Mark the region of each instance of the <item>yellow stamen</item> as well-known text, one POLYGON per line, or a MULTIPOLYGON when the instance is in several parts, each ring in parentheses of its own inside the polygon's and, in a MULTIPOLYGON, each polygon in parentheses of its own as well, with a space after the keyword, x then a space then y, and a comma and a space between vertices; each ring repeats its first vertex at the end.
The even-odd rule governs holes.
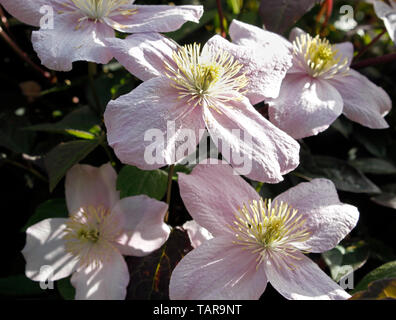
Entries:
POLYGON ((208 50, 201 52, 201 46, 195 43, 181 47, 179 51, 173 53, 173 60, 177 66, 176 68, 165 62, 166 69, 168 70, 167 77, 173 81, 173 87, 178 90, 180 99, 184 98, 188 98, 187 102, 195 106, 203 106, 215 108, 215 100, 226 102, 235 99, 235 92, 242 93, 241 90, 248 85, 248 80, 245 74, 241 74, 242 65, 237 61, 228 53, 222 50, 215 52, 208 50))
POLYGON ((302 215, 299 215, 297 210, 293 209, 286 203, 279 203, 272 204, 271 200, 265 200, 261 199, 258 201, 254 200, 244 206, 235 213, 235 218, 234 225, 230 226, 235 235, 236 239, 233 243, 243 246, 245 250, 248 250, 257 255, 257 268, 264 261, 274 255, 285 260, 285 265, 289 268, 293 268, 294 266, 291 260, 299 260, 295 253, 299 251, 293 244, 299 242, 303 242, 309 239, 311 235, 305 225, 306 220, 302 219, 302 215))
POLYGON ((317 35, 314 39, 308 34, 303 34, 296 38, 296 39, 293 43, 294 53, 297 57, 298 63, 313 77, 321 77, 327 79, 334 77, 336 74, 341 75, 347 75, 349 70, 348 63, 349 63, 348 58, 344 58, 333 45, 331 45, 327 39, 322 39, 317 35))
POLYGON ((121 234, 122 227, 119 221, 112 216, 109 211, 102 207, 94 207, 90 206, 86 208, 82 208, 76 213, 72 215, 67 222, 64 239, 66 240, 66 250, 74 256, 79 258, 80 266, 86 266, 92 264, 97 266, 106 259, 106 256, 110 249, 112 250, 116 250, 113 244, 114 240, 121 234))

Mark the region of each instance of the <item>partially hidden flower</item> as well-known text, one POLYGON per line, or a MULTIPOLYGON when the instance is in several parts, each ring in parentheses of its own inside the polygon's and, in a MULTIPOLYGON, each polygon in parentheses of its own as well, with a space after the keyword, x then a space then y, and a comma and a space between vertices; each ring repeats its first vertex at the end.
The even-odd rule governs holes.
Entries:
POLYGON ((214 238, 207 240, 187 254, 178 264, 171 275, 170 286, 170 299, 228 299, 232 300, 259 299, 266 288, 268 282, 287 299, 346 299, 351 296, 329 277, 310 259, 304 253, 319 253, 332 249, 354 228, 358 220, 359 213, 356 207, 340 202, 335 188, 332 182, 326 179, 315 179, 310 182, 302 183, 279 195, 273 200, 263 200, 251 185, 240 177, 232 174, 232 169, 228 164, 216 165, 201 164, 196 166, 190 175, 179 174, 179 185, 182 199, 191 216, 199 226, 208 230, 214 238))
POLYGON ((213 239, 213 235, 206 229, 199 225, 196 221, 192 220, 183 224, 182 228, 186 231, 190 241, 192 247, 195 248, 199 247, 199 246, 207 240, 213 239))
MULTIPOLYGON (((327 39, 323 39, 318 36, 314 37, 296 28, 291 31, 289 47, 293 55, 293 66, 289 70, 282 84, 279 97, 268 101, 269 105, 269 118, 272 123, 296 139, 315 135, 325 130, 342 114, 351 120, 367 127, 376 129, 387 128, 388 124, 384 119, 391 109, 392 103, 387 93, 364 76, 349 67, 353 58, 353 45, 348 42, 332 45, 327 39)), ((257 47, 264 41, 266 32, 260 28, 234 20, 230 28, 230 34, 233 42, 250 47, 257 47)))
POLYGON ((104 117, 108 135, 108 141, 121 161, 147 170, 157 168, 177 162, 196 151, 196 147, 206 130, 225 159, 237 169, 249 162, 251 167, 245 175, 254 180, 274 183, 283 180, 282 176, 295 168, 299 162, 299 146, 296 141, 273 125, 258 113, 249 100, 262 101, 265 97, 276 97, 279 93, 281 82, 291 64, 291 56, 279 36, 268 32, 268 43, 260 58, 250 49, 235 45, 219 36, 212 37, 203 47, 196 43, 181 47, 169 39, 157 34, 134 34, 125 39, 111 39, 107 42, 117 60, 133 74, 145 82, 130 93, 110 102, 107 106, 104 117))
POLYGON ((171 229, 163 222, 168 206, 164 203, 142 195, 124 198, 120 200, 119 193, 116 189, 116 173, 109 163, 98 168, 87 165, 76 165, 67 173, 65 187, 67 208, 70 214, 68 218, 54 218, 46 219, 28 228, 26 244, 22 252, 26 261, 26 276, 35 281, 55 281, 72 275, 71 282, 76 290, 75 299, 117 300, 125 298, 127 286, 129 282, 129 271, 123 255, 144 256, 159 248, 168 238, 171 229))
POLYGON ((396 36, 396 0, 389 0, 389 5, 388 3, 384 1, 374 0, 370 0, 374 7, 374 9, 378 17, 383 20, 386 28, 392 41, 395 42, 396 36))
POLYGON ((168 32, 177 30, 187 21, 198 22, 203 13, 203 7, 191 5, 179 6, 155 5, 135 5, 133 0, 0 0, 0 4, 4 6, 7 11, 21 21, 27 24, 40 27, 40 31, 34 31, 32 35, 33 46, 43 64, 51 69, 59 71, 68 71, 72 69, 72 62, 81 60, 104 64, 108 63, 113 57, 105 44, 104 39, 115 37, 115 31, 127 33, 154 32, 168 32))

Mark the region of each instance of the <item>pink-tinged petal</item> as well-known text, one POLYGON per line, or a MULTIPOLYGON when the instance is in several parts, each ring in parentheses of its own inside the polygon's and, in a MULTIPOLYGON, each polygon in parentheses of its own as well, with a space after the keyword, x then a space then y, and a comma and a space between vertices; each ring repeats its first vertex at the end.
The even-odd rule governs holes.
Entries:
POLYGON ((156 5, 132 5, 129 7, 133 10, 137 10, 135 14, 129 15, 117 15, 107 19, 106 22, 113 28, 121 32, 134 33, 156 32, 160 32, 162 33, 174 31, 178 29, 185 23, 188 21, 198 23, 203 13, 203 6, 188 5, 180 6, 156 5))
POLYGON ((116 190, 116 183, 117 175, 110 163, 108 163, 98 168, 88 165, 75 165, 66 173, 65 188, 66 200, 68 209, 70 214, 76 213, 81 208, 91 206, 96 207, 103 206, 106 210, 110 210, 115 205, 119 199, 119 191, 116 190))
POLYGON ((88 61, 103 64, 108 63, 113 57, 110 51, 106 46, 104 42, 105 38, 110 38, 115 36, 114 30, 108 26, 102 23, 97 23, 90 20, 82 21, 80 27, 78 20, 82 17, 78 14, 68 14, 56 15, 54 19, 54 29, 42 29, 33 32, 32 37, 33 46, 39 57, 43 65, 53 70, 60 71, 71 71, 73 61, 88 61))
POLYGON ((341 61, 343 61, 346 57, 348 60, 348 66, 350 65, 354 57, 354 48, 352 43, 348 42, 342 42, 344 43, 339 43, 334 45, 336 50, 338 50, 338 54, 341 55, 341 61))
POLYGON ((343 108, 343 101, 340 94, 334 87, 323 80, 315 79, 303 74, 288 74, 282 84, 280 96, 276 99, 270 101, 269 114, 270 121, 280 129, 284 131, 296 139, 304 138, 310 136, 315 135, 325 130, 341 115, 343 108))
POLYGON ((165 67, 165 62, 175 66, 173 61, 172 54, 174 51, 178 50, 178 45, 171 40, 157 33, 143 33, 141 34, 135 34, 130 36, 125 39, 111 38, 106 40, 106 44, 109 48, 116 59, 131 73, 140 79, 144 81, 148 80, 152 78, 164 75, 165 67))
POLYGON ((52 6, 51 0, 0 0, 0 4, 13 16, 22 22, 31 25, 36 26, 40 26, 40 21, 47 12, 43 8, 41 13, 40 11, 43 6, 48 6, 48 5, 52 6))
POLYGON ((67 219, 55 218, 44 220, 28 228, 26 232, 27 236, 25 246, 22 253, 26 261, 26 276, 35 281, 47 281, 45 280, 55 281, 67 277, 73 272, 76 267, 78 260, 66 251, 64 238, 67 219))
POLYGON ((224 158, 241 174, 253 180, 271 183, 276 183, 283 180, 283 175, 295 169, 299 163, 299 151, 300 147, 298 143, 288 135, 274 126, 256 111, 246 98, 238 96, 224 105, 220 102, 215 106, 219 109, 204 108, 206 125, 211 137, 224 158))
POLYGON ((350 295, 321 270, 315 263, 301 253, 295 253, 296 259, 291 258, 287 261, 295 266, 291 270, 287 264, 286 266, 281 258, 274 257, 266 262, 265 270, 268 280, 275 289, 286 298, 294 300, 344 300, 350 298, 350 295))
POLYGON ((266 288, 267 280, 263 267, 256 270, 256 255, 240 247, 233 244, 233 238, 224 236, 215 238, 207 241, 200 246, 189 253, 181 260, 174 270, 171 276, 169 290, 170 299, 175 300, 251 300, 259 299, 266 288))
POLYGON ((301 249, 308 250, 312 252, 322 252, 327 251, 335 247, 357 224, 359 217, 359 213, 356 207, 346 204, 340 202, 335 186, 330 180, 324 179, 315 179, 310 182, 301 183, 278 196, 273 200, 278 202, 282 201, 288 203, 292 208, 297 209, 306 221, 304 226, 311 234, 310 239, 300 244, 296 245, 301 249))
POLYGON ((340 93, 344 102, 343 114, 349 119, 369 128, 378 129, 388 128, 389 126, 384 118, 392 108, 392 102, 388 94, 380 87, 376 85, 367 78, 356 71, 351 69, 349 72, 348 76, 338 77, 328 80, 340 93))
POLYGON ((192 247, 195 248, 199 247, 202 243, 213 238, 213 235, 206 229, 201 226, 193 220, 185 222, 182 227, 186 230, 192 247))
POLYGON ((179 94, 167 77, 158 77, 146 81, 130 93, 110 102, 107 107, 104 116, 108 134, 108 142, 113 148, 118 158, 124 163, 136 166, 144 170, 149 170, 175 163, 194 152, 204 132, 205 125, 202 116, 201 108, 194 108, 184 99, 179 99, 179 94))
POLYGON ((292 65, 292 56, 290 51, 284 44, 284 40, 272 33, 262 30, 263 34, 258 43, 253 46, 238 45, 230 42, 218 35, 211 38, 204 47, 214 50, 216 52, 222 50, 231 54, 243 66, 240 72, 245 74, 249 81, 248 85, 244 89, 248 98, 252 104, 256 104, 268 98, 276 98, 279 94, 281 84, 288 70, 292 65))
POLYGON ((393 42, 396 38, 396 4, 394 0, 390 1, 392 7, 382 1, 373 1, 374 8, 377 15, 377 16, 383 20, 387 30, 393 42))
POLYGON ((289 35, 289 40, 292 42, 296 40, 299 37, 303 35, 308 34, 307 32, 302 29, 298 27, 296 27, 292 29, 289 35))
POLYGON ((164 223, 164 218, 169 206, 166 203, 142 195, 125 198, 119 201, 113 210, 113 213, 123 213, 125 220, 124 231, 117 241, 117 246, 123 255, 140 256, 145 256, 158 249, 167 241, 170 233, 170 227, 164 223))
POLYGON ((179 173, 179 188, 182 199, 189 213, 198 224, 209 231, 214 236, 231 234, 232 232, 229 226, 233 225, 235 218, 234 214, 246 204, 254 200, 258 200, 261 198, 254 189, 242 178, 235 174, 234 170, 226 163, 215 159, 209 159, 207 164, 199 164, 195 167, 190 175, 179 173))
POLYGON ((284 50, 285 47, 291 49, 291 45, 289 41, 276 33, 270 32, 256 26, 239 21, 234 19, 230 25, 229 30, 230 36, 233 42, 239 45, 250 46, 254 47, 257 46, 262 46, 265 48, 269 45, 273 45, 273 43, 268 43, 272 41, 278 46, 284 50))
POLYGON ((108 259, 98 265, 93 264, 79 268, 79 270, 72 275, 71 282, 76 290, 75 300, 124 300, 126 296, 126 289, 130 279, 127 265, 121 254, 117 250, 112 250, 108 255, 108 259))

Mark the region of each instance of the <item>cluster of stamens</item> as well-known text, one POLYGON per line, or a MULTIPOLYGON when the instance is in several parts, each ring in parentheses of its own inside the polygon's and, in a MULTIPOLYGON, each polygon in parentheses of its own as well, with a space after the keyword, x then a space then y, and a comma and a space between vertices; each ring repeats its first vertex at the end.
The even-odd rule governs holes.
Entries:
POLYGON ((201 51, 201 46, 195 43, 181 47, 178 51, 173 52, 173 59, 177 67, 171 66, 169 63, 165 62, 166 69, 168 70, 167 77, 173 81, 173 87, 177 89, 179 94, 179 99, 188 98, 187 102, 194 106, 203 106, 215 108, 215 100, 225 102, 235 99, 235 92, 243 94, 242 89, 247 86, 248 80, 245 74, 241 74, 242 65, 237 61, 228 53, 222 50, 215 52, 208 50, 201 51))
POLYGON ((320 77, 328 80, 336 75, 347 75, 349 70, 349 63, 348 58, 344 58, 333 45, 331 45, 327 39, 321 39, 318 35, 314 38, 307 34, 303 34, 296 38, 296 39, 293 43, 294 53, 297 58, 297 62, 313 77, 320 77))
POLYGON ((260 199, 258 202, 256 199, 245 205, 235 213, 235 218, 234 225, 230 226, 235 235, 236 239, 234 243, 242 246, 246 249, 257 255, 257 269, 261 263, 269 259, 275 263, 280 258, 284 259, 284 264, 277 266, 281 268, 285 264, 289 269, 294 267, 292 260, 299 260, 295 253, 299 251, 294 245, 298 242, 303 242, 309 239, 311 235, 307 228, 304 227, 306 220, 302 218, 302 215, 298 214, 298 210, 293 209, 286 203, 273 203, 269 200, 260 199), (278 259, 270 259, 274 255, 278 259))
POLYGON ((66 227, 64 239, 66 240, 66 250, 74 256, 78 258, 81 266, 84 266, 92 264, 97 265, 101 262, 106 259, 106 253, 109 252, 108 248, 116 250, 112 243, 120 236, 122 229, 120 222, 116 220, 110 212, 103 207, 94 207, 90 206, 86 208, 82 208, 76 213, 71 216, 66 224, 66 227))
MULTIPOLYGON (((103 19, 108 18, 119 15, 126 16, 132 15, 137 13, 137 9, 126 9, 124 6, 130 3, 130 0, 67 0, 62 2, 62 4, 66 9, 58 12, 60 14, 67 12, 79 12, 83 14, 83 17, 79 19, 79 23, 76 29, 78 29, 81 27, 81 23, 86 20, 91 20, 97 22, 103 22, 103 19)), ((121 24, 118 28, 122 28, 121 24)))

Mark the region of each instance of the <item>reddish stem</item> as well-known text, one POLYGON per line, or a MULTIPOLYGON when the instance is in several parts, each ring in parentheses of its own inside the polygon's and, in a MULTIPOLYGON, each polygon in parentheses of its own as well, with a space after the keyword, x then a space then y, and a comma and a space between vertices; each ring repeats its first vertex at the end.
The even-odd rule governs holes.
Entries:
POLYGON ((362 49, 354 59, 355 60, 357 60, 362 56, 384 35, 387 31, 385 28, 381 33, 374 38, 369 44, 362 49))
POLYGON ((220 21, 221 35, 224 38, 226 38, 226 35, 224 23, 224 16, 222 7, 221 0, 216 0, 217 4, 217 5, 219 16, 220 21))
POLYGON ((27 63, 31 66, 44 77, 47 79, 51 80, 52 78, 50 72, 44 70, 34 63, 23 50, 22 51, 19 47, 8 35, 0 26, 0 35, 15 52, 27 63))
POLYGON ((356 63, 352 64, 352 66, 351 67, 355 69, 359 69, 367 67, 391 62, 396 61, 396 53, 390 53, 392 54, 388 54, 378 57, 366 59, 356 63))

